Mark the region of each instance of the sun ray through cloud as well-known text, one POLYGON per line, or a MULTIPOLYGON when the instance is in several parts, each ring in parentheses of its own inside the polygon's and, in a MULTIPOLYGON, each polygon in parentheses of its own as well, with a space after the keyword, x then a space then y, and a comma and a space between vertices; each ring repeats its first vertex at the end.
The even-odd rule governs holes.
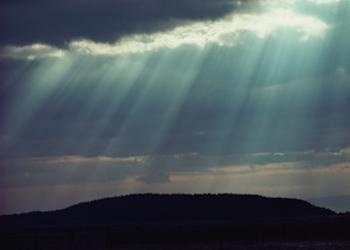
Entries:
POLYGON ((189 9, 185 14, 177 7, 154 0, 154 7, 140 0, 111 2, 106 0, 118 15, 91 3, 74 3, 82 8, 82 16, 89 26, 73 20, 66 2, 52 1, 58 13, 65 11, 71 19, 71 27, 67 27, 66 20, 57 20, 51 8, 47 6, 47 23, 52 31, 50 35, 35 17, 43 15, 35 4, 15 22, 12 14, 14 9, 24 13, 23 4, 6 2, 0 4, 6 11, 1 19, 9 26, 4 30, 7 38, 0 38, 1 83, 0 88, 1 114, 0 133, 0 203, 8 203, 0 208, 0 213, 59 207, 81 200, 134 192, 248 192, 277 196, 312 197, 350 195, 348 182, 349 174, 350 120, 347 112, 350 102, 350 35, 348 31, 350 2, 345 0, 245 1, 226 0, 220 1, 179 1, 178 6, 189 9), (95 17, 97 11, 103 11, 107 17, 101 21, 98 32, 84 11, 95 17), (32 16, 33 27, 19 35, 17 27, 25 27, 30 12, 32 16), (133 20, 125 17, 136 13, 140 15, 133 20), (36 204, 27 204, 32 197, 36 204), (117 7, 126 12, 123 17, 117 7), (139 10, 149 10, 153 16, 139 10))

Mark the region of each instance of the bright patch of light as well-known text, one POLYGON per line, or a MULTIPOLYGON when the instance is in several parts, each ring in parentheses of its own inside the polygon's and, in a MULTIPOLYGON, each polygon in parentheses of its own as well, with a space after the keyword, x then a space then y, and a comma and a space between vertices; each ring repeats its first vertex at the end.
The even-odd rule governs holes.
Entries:
POLYGON ((88 164, 92 165, 107 164, 129 164, 144 163, 146 159, 146 156, 140 156, 118 157, 103 156, 86 157, 78 155, 67 155, 69 156, 47 157, 38 157, 34 158, 26 159, 32 162, 37 165, 39 164, 56 165, 71 165, 88 164))
POLYGON ((343 0, 307 0, 310 2, 317 4, 333 4, 341 2, 343 0))
POLYGON ((323 4, 336 4, 342 1, 348 1, 346 0, 263 0, 262 3, 269 6, 274 6, 278 5, 287 6, 291 6, 297 3, 310 3, 322 5, 323 4))

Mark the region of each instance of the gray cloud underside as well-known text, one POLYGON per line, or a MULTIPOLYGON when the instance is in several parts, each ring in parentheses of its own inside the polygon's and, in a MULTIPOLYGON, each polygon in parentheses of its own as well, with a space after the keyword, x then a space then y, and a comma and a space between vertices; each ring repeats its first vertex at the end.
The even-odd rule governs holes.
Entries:
POLYGON ((225 169, 231 169, 232 173, 237 175, 254 174, 271 169, 277 171, 319 171, 324 169, 340 171, 350 171, 350 148, 344 148, 337 151, 321 151, 287 152, 283 153, 279 152, 266 152, 250 154, 221 155, 221 156, 197 154, 197 153, 177 155, 122 157, 94 156, 96 157, 70 156, 28 158, 7 160, 2 162, 5 167, 0 178, 0 188, 73 184, 102 183, 123 181, 130 177, 142 183, 147 184, 169 182, 172 175, 181 174, 189 175, 196 173, 225 171, 225 169))
POLYGON ((73 40, 83 38, 96 41, 109 42, 114 42, 121 37, 130 34, 141 33, 141 34, 164 30, 174 27, 179 24, 190 21, 217 19, 231 12, 237 8, 236 1, 228 0, 130 0, 76 1, 52 1, 2 1, 0 7, 1 11, 1 15, 0 19, 2 34, 0 41, 2 45, 14 44, 15 45, 24 45, 36 43, 42 43, 54 45, 60 47, 73 40))

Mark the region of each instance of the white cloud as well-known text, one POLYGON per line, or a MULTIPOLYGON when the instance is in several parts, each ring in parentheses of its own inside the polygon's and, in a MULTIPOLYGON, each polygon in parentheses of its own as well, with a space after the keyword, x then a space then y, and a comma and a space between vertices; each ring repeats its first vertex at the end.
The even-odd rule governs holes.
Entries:
POLYGON ((75 40, 69 43, 66 51, 46 45, 41 44, 37 44, 20 47, 11 46, 5 48, 4 57, 34 59, 48 57, 60 57, 67 53, 79 53, 93 55, 105 55, 110 56, 137 53, 142 53, 166 48, 171 49, 184 45, 193 45, 201 48, 209 44, 215 44, 221 46, 235 46, 242 42, 245 34, 250 33, 261 39, 265 38, 282 28, 292 29, 299 33, 301 41, 305 41, 313 38, 322 37, 327 30, 328 25, 316 17, 297 13, 291 8, 283 8, 273 5, 268 5, 263 13, 243 13, 233 14, 217 21, 205 21, 190 23, 165 32, 158 32, 150 34, 136 35, 129 36, 115 43, 101 43, 89 40, 75 40))
POLYGON ((48 45, 38 43, 36 44, 29 45, 23 46, 6 46, 2 53, 2 57, 8 57, 16 59, 26 59, 31 60, 50 57, 61 57, 65 55, 65 51, 48 45))
POLYGON ((221 46, 234 46, 238 44, 244 33, 249 32, 255 34, 257 37, 262 39, 270 35, 275 31, 281 28, 291 28, 301 33, 301 40, 307 40, 316 37, 322 36, 328 28, 327 24, 315 17, 297 14, 291 10, 285 9, 276 9, 260 14, 243 14, 233 15, 214 22, 210 21, 193 23, 185 26, 181 26, 167 32, 162 32, 145 35, 137 35, 131 36, 113 44, 99 43, 87 40, 72 41, 69 46, 70 50, 88 54, 99 55, 114 55, 132 53, 141 53, 162 48, 167 48, 171 49, 184 45, 194 45, 198 47, 204 47, 206 44, 211 43, 221 46))

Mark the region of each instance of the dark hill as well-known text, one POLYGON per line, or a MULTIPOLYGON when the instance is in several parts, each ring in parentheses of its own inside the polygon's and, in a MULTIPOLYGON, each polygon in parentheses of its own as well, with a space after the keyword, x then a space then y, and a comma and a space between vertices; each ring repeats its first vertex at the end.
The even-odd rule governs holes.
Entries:
POLYGON ((317 207, 305 201, 296 199, 276 198, 269 198, 255 195, 211 194, 190 195, 184 194, 175 194, 169 195, 161 194, 138 194, 132 195, 109 198, 78 204, 61 210, 46 212, 35 212, 17 215, 0 216, 0 225, 3 226, 64 225, 113 224, 129 222, 142 222, 195 221, 270 218, 287 218, 320 216, 335 215, 333 211, 323 208, 317 207))

